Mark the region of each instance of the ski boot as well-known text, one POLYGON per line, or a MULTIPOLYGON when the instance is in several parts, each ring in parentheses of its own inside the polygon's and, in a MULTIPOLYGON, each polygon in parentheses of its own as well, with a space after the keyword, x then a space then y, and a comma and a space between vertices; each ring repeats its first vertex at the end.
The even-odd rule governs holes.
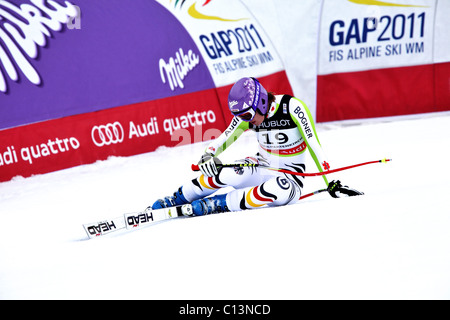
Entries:
POLYGON ((179 191, 174 192, 173 196, 169 196, 162 199, 158 199, 151 207, 151 209, 156 210, 154 209, 159 209, 177 206, 190 203, 188 202, 184 196, 183 192, 181 187, 177 190, 179 191))
POLYGON ((230 211, 226 203, 226 194, 222 194, 224 195, 219 195, 208 198, 199 199, 192 202, 192 209, 193 215, 198 216, 217 213, 226 212, 230 211))

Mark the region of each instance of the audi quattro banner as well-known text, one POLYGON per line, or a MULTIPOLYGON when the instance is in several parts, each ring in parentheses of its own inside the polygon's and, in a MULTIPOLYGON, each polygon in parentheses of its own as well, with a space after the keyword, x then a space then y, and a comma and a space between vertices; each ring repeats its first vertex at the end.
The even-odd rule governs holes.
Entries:
POLYGON ((101 160, 113 155, 126 156, 155 150, 160 145, 172 146, 212 139, 219 134, 228 122, 224 114, 227 93, 233 82, 243 76, 258 76, 263 84, 274 90, 292 92, 280 60, 263 30, 239 1, 168 1, 163 5, 156 1, 134 0, 126 5, 120 0, 2 0, 0 4, 0 181, 6 181, 17 175, 28 176, 101 160), (210 19, 220 23, 223 32, 211 26, 210 19))
MULTIPOLYGON (((0 150, 0 178, 5 181, 19 174, 26 177, 34 174, 43 173, 92 162, 114 155, 126 156, 133 155, 141 150, 146 151, 153 150, 157 145, 189 144, 195 141, 209 140, 218 136, 222 132, 215 128, 220 119, 216 113, 207 104, 198 104, 195 109, 187 110, 183 108, 184 102, 196 100, 197 93, 167 98, 164 102, 172 111, 171 115, 159 108, 161 104, 158 100, 150 102, 115 108, 111 111, 99 111, 94 118, 89 113, 8 129, 8 138, 4 139, 2 130, 0 134, 2 143, 0 150), (160 140, 156 144, 155 139, 160 140)), ((207 99, 214 99, 215 95, 214 91, 203 92, 207 99)))
POLYGON ((433 48, 436 0, 401 0, 379 1, 357 0, 324 0, 320 32, 317 121, 325 121, 417 113, 434 111, 434 83, 433 48))

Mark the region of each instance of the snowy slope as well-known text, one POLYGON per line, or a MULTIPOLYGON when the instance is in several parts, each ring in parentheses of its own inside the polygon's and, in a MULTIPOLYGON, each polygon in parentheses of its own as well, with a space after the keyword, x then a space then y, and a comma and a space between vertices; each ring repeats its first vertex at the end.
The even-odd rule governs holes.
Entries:
MULTIPOLYGON (((450 152, 450 112, 412 117, 384 119, 364 123, 352 122, 322 124, 317 127, 320 139, 333 168, 387 157, 395 160, 387 164, 375 164, 334 174, 329 177, 366 192, 364 196, 334 200, 326 194, 316 195, 292 206, 174 220, 131 232, 87 241, 82 224, 144 209, 157 198, 171 193, 183 182, 196 176, 188 169, 202 154, 205 143, 173 148, 160 148, 157 152, 126 158, 118 158, 27 179, 19 178, 0 184, 0 299, 296 299, 450 299, 450 175, 447 168, 450 152)), ((254 153, 253 134, 247 133, 221 157, 224 162, 254 153)), ((305 193, 323 187, 323 179, 308 177, 305 193)), ((317 171, 310 164, 309 171, 317 171)))

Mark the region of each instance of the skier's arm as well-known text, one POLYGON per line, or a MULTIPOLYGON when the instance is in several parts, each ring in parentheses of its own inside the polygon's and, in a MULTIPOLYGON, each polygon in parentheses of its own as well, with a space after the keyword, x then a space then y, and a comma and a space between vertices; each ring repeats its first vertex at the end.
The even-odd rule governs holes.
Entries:
MULTIPOLYGON (((319 171, 322 172, 325 170, 329 170, 329 165, 324 152, 322 148, 315 128, 314 121, 309 110, 303 101, 302 101, 294 97, 290 100, 289 107, 290 113, 292 118, 296 124, 303 138, 307 145, 312 158, 314 161, 319 171)), ((323 179, 328 187, 328 182, 327 177, 323 174, 323 179)))
POLYGON ((242 133, 249 129, 249 123, 245 122, 238 118, 234 117, 230 124, 224 132, 207 146, 205 153, 208 153, 214 156, 218 156, 221 153, 242 135, 242 133))
POLYGON ((199 168, 203 175, 208 177, 212 177, 219 174, 221 161, 216 157, 220 154, 238 138, 245 130, 249 129, 249 124, 235 117, 234 117, 232 121, 226 130, 217 138, 210 143, 207 147, 198 164, 199 168))

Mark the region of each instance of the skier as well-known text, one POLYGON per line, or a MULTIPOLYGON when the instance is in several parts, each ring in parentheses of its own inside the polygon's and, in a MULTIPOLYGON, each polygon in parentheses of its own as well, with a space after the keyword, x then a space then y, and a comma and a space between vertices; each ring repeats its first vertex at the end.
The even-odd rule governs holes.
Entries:
MULTIPOLYGON (((257 208, 264 206, 281 206, 295 203, 299 200, 304 184, 304 177, 250 166, 221 167, 221 162, 217 157, 244 132, 249 129, 255 131, 259 145, 259 151, 256 155, 234 162, 238 164, 260 164, 296 172, 305 172, 306 148, 310 154, 320 172, 329 170, 330 166, 321 147, 310 111, 302 101, 289 95, 275 95, 264 88, 257 79, 245 77, 236 82, 231 89, 228 98, 228 106, 234 117, 226 130, 208 145, 198 164, 202 175, 184 184, 172 195, 156 201, 149 209, 158 209, 191 203, 193 216, 257 208), (235 189, 228 193, 208 197, 220 189, 231 185, 235 189)), ((322 175, 331 197, 359 195, 363 193, 342 185, 339 181, 328 182, 327 177, 322 175)))

